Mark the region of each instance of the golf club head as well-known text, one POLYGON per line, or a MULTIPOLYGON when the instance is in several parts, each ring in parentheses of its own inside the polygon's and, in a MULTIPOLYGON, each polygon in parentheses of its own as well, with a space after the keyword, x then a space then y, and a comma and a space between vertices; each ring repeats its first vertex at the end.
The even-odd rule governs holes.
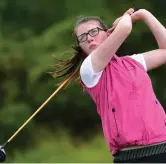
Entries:
POLYGON ((6 159, 6 153, 4 149, 2 148, 1 147, 3 146, 0 146, 0 161, 1 163, 5 161, 6 159))

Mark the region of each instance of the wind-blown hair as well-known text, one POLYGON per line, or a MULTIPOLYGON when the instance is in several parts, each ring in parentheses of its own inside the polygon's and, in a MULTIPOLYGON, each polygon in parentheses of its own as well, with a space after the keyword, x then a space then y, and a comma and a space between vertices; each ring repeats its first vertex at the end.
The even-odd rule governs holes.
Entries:
MULTIPOLYGON (((56 63, 54 68, 55 70, 50 74, 55 78, 57 78, 73 74, 73 72, 77 71, 78 74, 81 64, 87 55, 83 52, 79 45, 75 31, 76 28, 81 24, 85 23, 89 21, 93 21, 98 22, 102 29, 103 28, 104 30, 108 30, 108 26, 102 21, 100 17, 94 16, 90 16, 88 17, 83 17, 77 20, 76 24, 74 25, 73 34, 74 41, 74 45, 72 46, 73 54, 70 59, 64 60, 57 59, 58 61, 58 63, 56 63)), ((76 79, 78 79, 79 76, 78 75, 76 79)))

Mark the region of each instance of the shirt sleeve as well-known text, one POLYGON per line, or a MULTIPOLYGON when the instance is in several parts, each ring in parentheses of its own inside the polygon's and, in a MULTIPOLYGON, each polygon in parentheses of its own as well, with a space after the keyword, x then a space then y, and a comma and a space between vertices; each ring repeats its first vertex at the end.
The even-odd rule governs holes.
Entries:
POLYGON ((96 73, 94 71, 92 65, 91 59, 91 55, 89 55, 83 62, 80 68, 80 73, 81 79, 85 85, 89 88, 91 88, 95 86, 98 82, 101 76, 103 71, 96 73))
MULTIPOLYGON (((80 68, 80 74, 82 82, 89 88, 91 88, 95 86, 98 82, 99 81, 103 71, 96 73, 94 71, 92 65, 91 59, 91 55, 89 55, 83 62, 80 68)), ((130 56, 128 56, 132 58, 141 64, 142 64, 146 71, 147 71, 147 68, 145 60, 142 54, 135 54, 130 56)))
POLYGON ((136 54, 129 56, 134 59, 138 62, 143 65, 144 68, 147 72, 147 68, 145 60, 143 55, 141 54, 136 54))

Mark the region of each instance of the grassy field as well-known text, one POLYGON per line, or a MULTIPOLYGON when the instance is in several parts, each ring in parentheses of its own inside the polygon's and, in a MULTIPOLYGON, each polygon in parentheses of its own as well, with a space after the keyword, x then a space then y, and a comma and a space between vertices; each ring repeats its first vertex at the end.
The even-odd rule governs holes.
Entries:
POLYGON ((102 135, 95 136, 92 140, 86 141, 86 142, 80 139, 74 139, 70 137, 67 133, 60 133, 52 134, 44 132, 45 133, 36 134, 35 138, 36 142, 36 144, 32 147, 22 152, 17 150, 14 153, 14 158, 12 159, 9 158, 6 162, 19 163, 54 163, 58 162, 63 163, 70 163, 77 162, 81 163, 92 162, 98 163, 96 162, 112 162, 112 158, 111 153, 110 153, 102 135))

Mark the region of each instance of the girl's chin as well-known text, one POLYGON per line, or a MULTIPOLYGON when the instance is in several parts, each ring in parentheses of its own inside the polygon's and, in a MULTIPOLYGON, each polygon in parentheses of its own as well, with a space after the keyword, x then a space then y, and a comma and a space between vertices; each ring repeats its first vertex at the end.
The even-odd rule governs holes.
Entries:
POLYGON ((98 46, 94 47, 89 50, 90 52, 90 53, 94 51, 97 47, 98 46))

